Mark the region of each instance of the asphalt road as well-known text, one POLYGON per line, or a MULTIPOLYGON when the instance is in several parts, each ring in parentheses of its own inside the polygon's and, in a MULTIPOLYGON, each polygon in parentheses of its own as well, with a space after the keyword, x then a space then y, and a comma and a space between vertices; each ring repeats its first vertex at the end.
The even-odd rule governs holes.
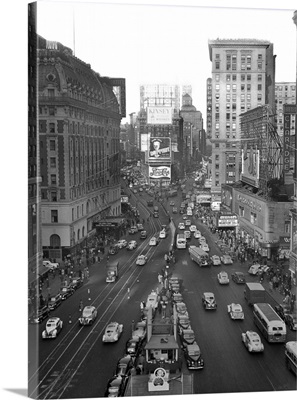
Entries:
MULTIPOLYGON (((164 254, 169 248, 172 240, 170 236, 162 240, 159 245, 153 248, 148 246, 149 238, 160 231, 160 226, 168 221, 168 217, 160 206, 160 219, 151 217, 145 228, 150 234, 144 242, 138 239, 139 234, 126 236, 128 240, 136 239, 140 245, 136 250, 130 251, 123 249, 112 258, 120 260, 120 275, 116 284, 106 284, 104 265, 92 268, 89 281, 57 309, 56 313, 64 322, 64 326, 57 339, 42 341, 41 336, 45 323, 29 326, 29 339, 39 344, 39 352, 40 364, 38 370, 29 365, 30 389, 27 395, 42 398, 70 398, 103 397, 107 382, 114 372, 117 360, 124 354, 125 344, 131 335, 133 321, 140 320, 140 304, 157 284, 157 275, 164 266, 164 254), (93 327, 79 327, 77 320, 80 315, 78 307, 81 298, 85 304, 94 304, 98 310, 98 317, 93 327), (112 320, 124 324, 124 331, 119 341, 113 344, 102 344, 102 337, 106 324, 112 320), (149 261, 144 267, 136 266, 135 261, 138 254, 147 254, 149 261), (70 313, 72 317, 72 323, 67 322, 70 313)), ((190 259, 187 250, 177 250, 177 263, 174 268, 174 273, 183 279, 183 295, 188 308, 192 326, 205 361, 204 370, 194 372, 194 393, 213 393, 292 390, 296 389, 296 377, 286 369, 283 345, 264 342, 265 350, 263 354, 249 354, 241 342, 241 333, 249 329, 256 330, 252 318, 252 309, 246 305, 243 295, 243 286, 232 282, 227 286, 221 286, 216 279, 220 270, 225 270, 229 273, 247 268, 235 263, 231 266, 201 268, 190 259), (244 307, 245 321, 231 321, 227 313, 227 305, 232 302, 238 302, 244 307), (205 311, 202 306, 201 296, 204 291, 214 291, 218 305, 217 311, 205 311)), ((148 214, 145 199, 149 197, 144 193, 141 197, 132 195, 130 202, 138 207, 142 218, 146 218, 148 214)), ((216 238, 206 230, 204 226, 197 224, 206 237, 210 247, 210 254, 220 254, 215 244, 216 238)), ((288 340, 296 340, 296 335, 289 331, 288 340)), ((181 218, 180 214, 172 214, 177 224, 181 218)), ((180 203, 181 198, 175 198, 176 203, 180 203)), ((252 277, 248 280, 257 280, 252 277)), ((192 239, 192 245, 196 239, 192 239)))

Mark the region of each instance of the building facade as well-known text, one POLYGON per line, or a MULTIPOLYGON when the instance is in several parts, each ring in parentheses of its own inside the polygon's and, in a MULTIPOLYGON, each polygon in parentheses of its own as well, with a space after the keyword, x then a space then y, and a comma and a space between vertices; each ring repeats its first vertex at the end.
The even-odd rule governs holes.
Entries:
POLYGON ((211 111, 211 120, 212 166, 212 193, 221 192, 221 183, 235 183, 239 178, 240 151, 237 145, 240 135, 239 115, 246 111, 265 104, 271 105, 274 110, 275 104, 275 57, 273 53, 273 44, 268 41, 249 39, 218 39, 209 41, 209 53, 212 64, 212 94, 207 96, 212 100, 211 111))
POLYGON ((38 71, 39 79, 38 96, 39 102, 38 123, 40 155, 42 227, 42 237, 43 255, 52 259, 62 260, 66 255, 75 253, 95 231, 95 224, 111 216, 119 216, 121 212, 120 169, 120 124, 122 116, 125 116, 125 101, 115 95, 113 88, 117 85, 123 97, 125 90, 125 83, 123 79, 104 78, 90 68, 91 66, 75 57, 70 49, 57 42, 50 42, 38 36, 38 71))

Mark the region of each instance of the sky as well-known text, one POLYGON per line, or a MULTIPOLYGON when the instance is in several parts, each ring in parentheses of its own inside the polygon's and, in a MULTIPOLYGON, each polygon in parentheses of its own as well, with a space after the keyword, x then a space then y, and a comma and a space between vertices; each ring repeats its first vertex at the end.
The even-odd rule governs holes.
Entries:
MULTIPOLYGON (((274 52, 276 56, 276 81, 296 81, 296 45, 295 41, 296 27, 292 20, 294 8, 281 9, 265 8, 272 2, 266 2, 267 6, 262 8, 204 7, 198 4, 213 4, 203 1, 175 2, 175 5, 167 6, 161 4, 172 3, 165 0, 147 5, 143 1, 133 5, 123 1, 118 4, 98 2, 68 2, 42 1, 38 2, 38 19, 37 32, 46 39, 57 41, 71 48, 79 59, 91 64, 91 68, 103 76, 126 78, 127 117, 130 113, 139 111, 139 88, 140 84, 163 83, 192 85, 193 104, 200 111, 205 119, 206 109, 206 81, 211 75, 211 62, 209 56, 208 39, 228 39, 250 38, 267 40, 274 44, 274 52)), ((216 3, 226 5, 225 1, 216 3)))
MULTIPOLYGON (((92 68, 102 75, 126 78, 127 98, 127 114, 139 110, 139 83, 183 83, 192 84, 194 105, 205 116, 205 91, 206 79, 211 75, 211 66, 208 53, 208 39, 245 37, 269 40, 274 43, 274 52, 276 56, 276 78, 280 81, 296 81, 296 28, 292 20, 293 12, 297 7, 297 0, 239 0, 138 0, 113 0, 118 6, 110 8, 102 7, 95 12, 86 1, 83 10, 76 11, 76 27, 75 54, 83 61, 91 64, 92 68), (157 7, 121 6, 126 2, 155 5, 157 7), (239 5, 245 9, 238 19, 238 13, 233 9, 239 5), (160 4, 189 6, 163 8, 160 4), (248 7, 257 8, 258 12, 251 12, 248 7), (194 9, 193 5, 206 8, 194 9)), ((0 293, 3 315, 9 316, 9 322, 4 322, 1 331, 1 359, 3 367, 0 376, 1 399, 10 400, 26 396, 27 379, 27 187, 28 124, 27 119, 27 0, 13 0, 3 2, 1 9, 2 20, 0 26, 1 50, 1 135, 1 155, 0 159, 1 177, 1 278, 2 284, 0 293)), ((39 33, 49 40, 56 40, 73 49, 72 18, 63 12, 60 4, 57 10, 53 0, 48 10, 39 21, 39 33)), ((253 394, 254 400, 279 400, 279 392, 253 394)), ((249 400, 249 393, 219 395, 220 400, 249 400)), ((207 400, 218 399, 217 395, 204 395, 207 400)), ((286 392, 286 398, 291 399, 296 393, 286 392)), ((190 398, 197 399, 197 395, 190 398)))

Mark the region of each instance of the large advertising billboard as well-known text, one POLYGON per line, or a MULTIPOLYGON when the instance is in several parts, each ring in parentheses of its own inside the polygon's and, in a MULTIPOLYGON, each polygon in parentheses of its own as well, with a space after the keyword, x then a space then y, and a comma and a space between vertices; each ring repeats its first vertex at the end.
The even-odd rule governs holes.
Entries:
POLYGON ((260 151, 256 149, 251 148, 249 149, 245 148, 242 152, 242 175, 241 180, 255 187, 259 187, 259 176, 260 156, 260 151))
POLYGON ((152 160, 156 160, 161 161, 159 160, 169 161, 171 157, 171 139, 169 138, 154 138, 150 137, 149 141, 150 145, 149 152, 149 160, 152 161, 152 160))
POLYGON ((172 124, 172 121, 173 109, 169 107, 154 106, 156 107, 147 107, 147 124, 160 125, 168 124, 172 124))
POLYGON ((171 179, 171 167, 169 166, 157 166, 155 167, 149 166, 149 178, 153 179, 157 179, 166 178, 171 179))

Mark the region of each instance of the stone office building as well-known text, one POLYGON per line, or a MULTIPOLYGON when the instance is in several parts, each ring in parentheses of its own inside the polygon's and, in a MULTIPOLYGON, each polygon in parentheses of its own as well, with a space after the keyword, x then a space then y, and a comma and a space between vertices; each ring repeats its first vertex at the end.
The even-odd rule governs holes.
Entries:
POLYGON ((102 77, 87 64, 74 56, 72 50, 56 42, 50 42, 38 36, 38 71, 39 79, 38 93, 39 111, 38 120, 40 151, 40 159, 42 218, 42 243, 44 257, 61 260, 70 253, 74 254, 85 245, 89 237, 95 233, 95 224, 107 218, 120 216, 121 211, 120 168, 120 119, 125 116, 125 79, 115 79, 102 77), (115 95, 115 86, 119 95, 115 95))

